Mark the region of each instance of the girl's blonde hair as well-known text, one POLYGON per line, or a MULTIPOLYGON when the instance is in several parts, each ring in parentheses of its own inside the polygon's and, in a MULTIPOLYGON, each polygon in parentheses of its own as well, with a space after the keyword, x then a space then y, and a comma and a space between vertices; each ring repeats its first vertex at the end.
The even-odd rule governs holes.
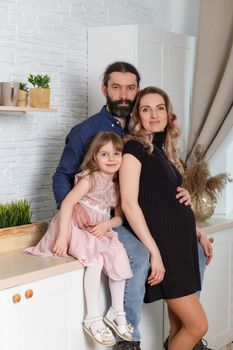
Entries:
POLYGON ((169 160, 180 170, 183 172, 183 168, 179 160, 179 150, 177 144, 178 139, 180 136, 180 130, 177 124, 177 117, 173 110, 170 100, 167 94, 161 89, 157 87, 151 86, 143 89, 139 92, 132 112, 132 116, 129 123, 129 131, 132 136, 140 140, 145 146, 149 153, 153 152, 154 147, 153 142, 153 133, 150 132, 144 129, 141 122, 140 117, 139 108, 140 110, 140 104, 142 97, 148 94, 159 94, 164 100, 168 118, 166 129, 166 136, 164 145, 165 151, 169 160))
POLYGON ((118 151, 123 152, 124 144, 122 138, 118 135, 112 132, 99 132, 94 138, 90 144, 87 152, 84 158, 80 168, 82 171, 86 171, 90 175, 99 170, 97 162, 97 154, 101 148, 105 145, 110 142, 112 142, 114 148, 118 151))

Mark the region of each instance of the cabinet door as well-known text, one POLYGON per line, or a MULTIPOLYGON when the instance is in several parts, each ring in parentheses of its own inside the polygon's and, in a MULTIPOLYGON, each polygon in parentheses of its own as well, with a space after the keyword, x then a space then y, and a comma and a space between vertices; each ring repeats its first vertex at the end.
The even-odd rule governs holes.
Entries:
POLYGON ((79 348, 80 344, 85 348, 85 341, 84 337, 79 338, 79 331, 82 335, 82 330, 81 323, 83 319, 83 300, 82 281, 83 270, 78 270, 38 281, 30 284, 24 285, 5 291, 5 312, 2 311, 5 325, 4 328, 5 343, 1 350, 42 350, 49 350, 53 349, 60 350, 73 350, 79 348), (14 304, 11 297, 16 294, 20 294, 21 298, 20 302, 14 304), (25 295, 27 291, 32 291, 33 295, 27 299, 25 295))
POLYGON ((142 316, 140 324, 141 340, 141 346, 143 350, 163 349, 163 301, 161 300, 151 304, 144 304, 142 310, 142 316))
POLYGON ((165 90, 167 89, 168 73, 168 39, 169 33, 167 32, 144 27, 139 27, 138 34, 137 48, 138 56, 138 64, 137 66, 141 75, 141 88, 148 86, 157 86, 165 90))
POLYGON ((192 87, 194 64, 195 38, 174 33, 168 33, 168 52, 167 73, 166 90, 169 95, 178 118, 178 124, 182 129, 182 144, 185 150, 187 146, 187 140, 189 127, 191 102, 192 87))
POLYGON ((233 340, 233 229, 228 229, 211 235, 214 239, 213 247, 214 251, 214 256, 211 264, 207 267, 204 278, 203 289, 201 293, 201 301, 207 314, 209 325, 209 329, 206 338, 208 341, 210 348, 219 349, 229 343, 233 340))
POLYGON ((0 310, 0 349, 5 349, 6 340, 4 331, 2 330, 4 330, 5 320, 5 314, 3 310, 0 310))

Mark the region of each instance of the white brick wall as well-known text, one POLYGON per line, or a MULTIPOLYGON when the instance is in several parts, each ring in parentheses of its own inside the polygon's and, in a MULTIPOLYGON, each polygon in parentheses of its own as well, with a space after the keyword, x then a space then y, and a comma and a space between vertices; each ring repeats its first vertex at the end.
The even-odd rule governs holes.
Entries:
POLYGON ((51 104, 59 108, 57 113, 0 114, 0 203, 25 197, 31 200, 33 211, 33 219, 50 219, 55 210, 55 204, 51 187, 51 179, 60 158, 65 138, 71 127, 86 117, 87 111, 87 27, 91 25, 118 24, 142 24, 153 25, 170 31, 171 18, 170 9, 171 0, 88 0, 0 0, 0 81, 19 81, 26 82, 30 73, 50 74, 52 81, 51 85, 52 91, 51 104))

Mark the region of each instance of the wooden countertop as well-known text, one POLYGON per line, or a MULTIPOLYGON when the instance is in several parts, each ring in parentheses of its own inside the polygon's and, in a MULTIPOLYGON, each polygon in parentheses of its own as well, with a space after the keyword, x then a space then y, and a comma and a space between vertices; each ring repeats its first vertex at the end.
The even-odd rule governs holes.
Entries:
MULTIPOLYGON (((0 291, 12 287, 52 276, 77 269, 82 269, 83 267, 80 262, 74 259, 56 258, 52 258, 38 257, 23 253, 22 249, 0 253, 0 291)), ((203 223, 198 223, 199 226, 208 234, 226 229, 231 228, 233 234, 233 214, 228 215, 215 215, 209 220, 203 223)))
POLYGON ((18 250, 13 250, 6 252, 0 253, 0 290, 9 288, 48 277, 70 271, 83 268, 83 266, 79 261, 74 259, 56 258, 49 258, 33 256, 32 255, 23 253, 22 249, 18 250))
POLYGON ((213 216, 208 220, 204 222, 198 222, 197 225, 204 230, 205 233, 208 234, 212 233, 226 229, 231 228, 233 228, 233 212, 232 214, 224 215, 215 215, 213 216))

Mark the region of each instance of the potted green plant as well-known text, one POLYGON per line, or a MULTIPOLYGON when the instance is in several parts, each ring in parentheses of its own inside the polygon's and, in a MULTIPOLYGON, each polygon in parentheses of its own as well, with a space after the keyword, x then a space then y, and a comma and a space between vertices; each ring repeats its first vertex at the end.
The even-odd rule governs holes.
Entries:
POLYGON ((19 107, 26 107, 28 103, 28 92, 29 90, 27 84, 25 83, 20 82, 19 87, 19 92, 18 96, 17 105, 19 107))
POLYGON ((30 74, 28 78, 28 80, 33 86, 33 88, 30 88, 29 93, 29 103, 30 107, 45 108, 49 108, 50 104, 50 87, 49 85, 50 81, 50 77, 47 75, 34 75, 30 74))
POLYGON ((0 252, 16 249, 25 248, 29 246, 35 245, 41 238, 46 231, 47 227, 47 222, 31 222, 32 212, 30 206, 30 202, 25 199, 16 201, 13 201, 9 203, 4 204, 0 204, 0 252))
POLYGON ((184 166, 184 181, 183 186, 190 192, 194 212, 197 221, 205 221, 213 215, 217 201, 217 197, 222 191, 227 183, 232 181, 230 174, 226 173, 221 173, 211 177, 207 162, 204 158, 205 153, 202 145, 198 144, 195 149, 193 156, 184 166))

